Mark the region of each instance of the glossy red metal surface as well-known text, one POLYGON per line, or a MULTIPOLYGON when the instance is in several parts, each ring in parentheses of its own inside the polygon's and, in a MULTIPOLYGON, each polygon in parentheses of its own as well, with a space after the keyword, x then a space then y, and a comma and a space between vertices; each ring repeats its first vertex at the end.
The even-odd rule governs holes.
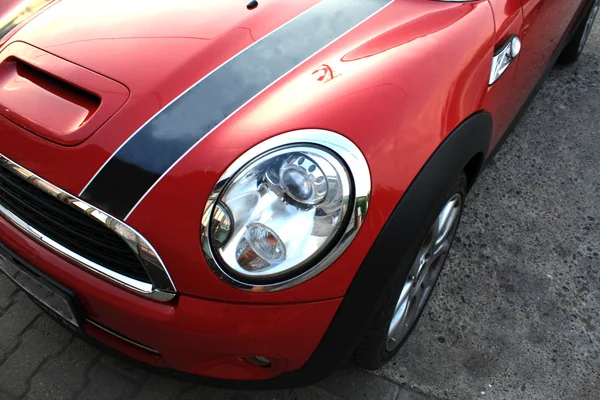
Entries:
MULTIPOLYGON (((514 82, 521 57, 518 57, 504 74, 502 78, 489 88, 485 99, 484 108, 492 114, 494 123, 494 132, 492 140, 492 149, 500 139, 522 106, 522 102, 515 101, 516 92, 515 94, 514 82)), ((521 0, 489 0, 490 5, 494 13, 496 25, 495 42, 494 47, 498 48, 509 39, 512 35, 516 35, 521 39, 521 33, 523 20, 522 15, 521 0)))
MULTIPOLYGON (((485 109, 494 117, 494 143, 501 137, 533 86, 582 0, 523 0, 525 19, 519 0, 493 0, 462 3, 425 0, 398 0, 306 61, 246 105, 182 158, 141 202, 126 221, 151 242, 161 256, 181 294, 175 304, 157 304, 128 293, 56 257, 0 221, 2 240, 45 272, 77 292, 91 317, 127 336, 160 351, 163 358, 153 360, 112 342, 133 357, 194 373, 238 379, 261 379, 265 377, 237 359, 237 355, 269 355, 285 360, 273 371, 296 370, 306 361, 322 337, 359 266, 393 210, 425 163, 453 129, 475 112, 485 109), (208 197, 219 177, 239 155, 266 139, 285 132, 309 128, 327 129, 345 135, 361 149, 369 165, 372 182, 371 204, 363 226, 348 250, 322 274, 296 287, 273 293, 247 293, 222 282, 209 268, 201 251, 199 236, 201 216, 208 197), (523 53, 494 86, 488 86, 493 51, 513 33, 523 38, 523 53), (542 26, 553 26, 543 34, 542 26)), ((206 2, 180 0, 177 7, 161 2, 138 3, 115 0, 84 4, 75 0, 62 0, 19 29, 10 41, 22 41, 127 87, 131 95, 121 109, 81 145, 66 148, 41 138, 0 117, 0 153, 73 194, 79 194, 111 155, 138 129, 185 90, 239 52, 315 4, 320 0, 286 2, 262 0, 257 10, 249 11, 237 0, 206 2)), ((91 327, 89 333, 104 341, 111 340, 91 327)))
POLYGON ((91 71, 41 50, 21 42, 15 42, 2 51, 0 58, 0 114, 16 124, 37 135, 62 145, 76 145, 87 139, 123 106, 130 94, 125 86, 91 71))
POLYGON ((523 8, 522 51, 518 74, 514 84, 515 92, 515 101, 522 103, 527 97, 542 75, 551 56, 553 51, 567 32, 573 17, 587 2, 580 0, 522 0, 523 8))
MULTIPOLYGON (((321 52, 264 93, 202 142, 154 188, 128 221, 156 247, 181 292, 206 298, 234 301, 267 302, 290 302, 334 298, 343 295, 354 274, 387 217, 421 167, 449 132, 474 111, 481 109, 486 94, 494 36, 493 16, 488 3, 445 3, 426 0, 396 2, 321 52), (247 149, 267 138, 284 132, 308 127, 327 129, 346 135, 361 148, 369 163, 373 180, 372 206, 364 226, 350 249, 332 266, 318 277, 299 287, 277 293, 253 294, 235 289, 220 281, 206 266, 198 238, 201 212, 214 183, 231 162, 247 149), (321 79, 314 73, 325 66, 333 71, 332 78, 321 79), (439 60, 444 60, 444 69, 440 68, 439 60)), ((156 5, 144 11, 146 18, 141 24, 136 9, 123 14, 113 23, 114 11, 122 6, 119 2, 88 8, 63 0, 21 29, 15 39, 29 42, 59 56, 126 84, 132 94, 126 105, 84 144, 65 151, 6 124, 2 127, 11 134, 11 141, 2 143, 2 153, 71 193, 78 194, 110 155, 141 125, 183 90, 249 44, 307 8, 314 2, 296 2, 291 6, 264 3, 250 19, 243 8, 238 15, 220 2, 207 14, 205 25, 187 23, 185 15, 178 29, 187 30, 168 38, 160 36, 164 8, 156 5), (63 33, 60 29, 51 38, 38 33, 58 24, 63 18, 74 22, 63 33), (100 32, 84 23, 91 15, 109 26, 100 32), (229 15, 230 24, 216 24, 216 15, 229 15), (139 48, 134 54, 125 53, 122 46, 139 48), (101 37, 105 31, 122 40, 111 40, 101 37), (148 29, 154 23, 159 27, 151 38, 148 29), (115 57, 104 57, 107 47, 115 57), (247 29, 235 28, 242 23, 247 29)), ((192 9, 200 6, 185 2, 192 9)))
POLYGON ((43 49, 50 53, 126 85, 132 95, 122 110, 104 125, 102 131, 73 150, 60 151, 54 144, 36 140, 26 133, 14 131, 10 141, 3 142, 1 151, 58 186, 72 193, 78 194, 107 159, 137 129, 184 90, 250 44, 304 10, 318 0, 295 2, 283 5, 278 1, 266 0, 249 18, 245 7, 231 7, 239 2, 233 0, 213 2, 208 5, 192 1, 180 1, 177 7, 162 2, 149 2, 140 7, 140 3, 126 3, 116 0, 93 4, 62 0, 37 17, 34 24, 27 24, 20 28, 13 41, 23 41, 43 49), (27 147, 29 156, 20 154, 27 147), (52 35, 42 34, 51 31, 52 35))
POLYGON ((493 35, 493 23, 491 11, 486 3, 455 4, 424 1, 402 2, 395 3, 341 39, 272 87, 207 138, 184 158, 151 192, 127 220, 146 234, 151 242, 160 234, 152 225, 177 233, 177 239, 160 247, 161 256, 187 267, 173 269, 173 279, 183 282, 179 290, 207 297, 239 301, 304 301, 342 296, 360 264, 390 213, 421 167, 449 132, 470 114, 481 108, 489 75, 493 35), (274 293, 252 294, 235 289, 220 281, 207 267, 197 239, 203 204, 214 184, 230 163, 247 149, 267 138, 300 127, 327 129, 346 135, 360 147, 370 166, 373 183, 371 207, 365 223, 351 247, 330 267, 316 278, 289 290, 274 293), (315 73, 324 67, 331 69, 333 78, 321 79, 315 73), (423 19, 430 32, 425 35, 414 19, 423 19), (490 27, 474 35, 470 24, 490 27), (440 69, 437 60, 444 60, 445 67, 457 73, 450 74, 440 69), (200 162, 207 167, 201 170, 196 167, 200 162), (398 34, 389 35, 391 28, 398 34), (145 218, 151 211, 153 218, 145 218), (177 190, 184 185, 185 191, 177 190))

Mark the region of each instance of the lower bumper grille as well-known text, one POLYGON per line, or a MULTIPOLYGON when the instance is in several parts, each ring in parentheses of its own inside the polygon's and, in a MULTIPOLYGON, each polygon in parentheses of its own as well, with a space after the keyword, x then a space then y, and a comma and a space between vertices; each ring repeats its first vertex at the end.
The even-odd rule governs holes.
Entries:
POLYGON ((176 289, 161 259, 148 241, 132 228, 99 209, 64 191, 39 177, 0 154, 0 216, 38 242, 56 253, 93 272, 138 294, 160 301, 170 301, 176 294, 176 289))
POLYGON ((92 261, 133 279, 151 283, 144 268, 129 246, 112 231, 83 213, 38 189, 25 180, 2 167, 0 171, 0 204, 31 226, 45 235, 72 251, 92 261))

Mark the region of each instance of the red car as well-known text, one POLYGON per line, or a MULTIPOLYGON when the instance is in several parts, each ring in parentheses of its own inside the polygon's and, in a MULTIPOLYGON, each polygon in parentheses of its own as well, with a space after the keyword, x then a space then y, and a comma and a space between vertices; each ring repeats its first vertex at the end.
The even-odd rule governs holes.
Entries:
POLYGON ((202 376, 215 385, 283 387, 310 384, 323 378, 350 356, 362 367, 376 369, 394 355, 412 330, 430 295, 452 243, 469 188, 555 61, 572 62, 579 57, 599 8, 600 0, 283 0, 153 1, 3 0, 0 13, 0 268, 51 314, 85 338, 158 368, 202 376))

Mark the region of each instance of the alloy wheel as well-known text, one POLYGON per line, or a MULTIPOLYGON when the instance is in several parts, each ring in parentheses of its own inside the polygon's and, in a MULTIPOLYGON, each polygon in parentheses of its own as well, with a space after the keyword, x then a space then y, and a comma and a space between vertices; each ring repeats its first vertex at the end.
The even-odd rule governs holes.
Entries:
POLYGON ((436 219, 420 249, 405 282, 402 287, 388 331, 386 347, 387 352, 391 352, 398 347, 409 332, 427 302, 439 275, 448 253, 457 228, 462 209, 463 200, 461 194, 456 194, 449 199, 436 219))
POLYGON ((600 10, 600 0, 596 0, 593 5, 590 14, 586 23, 579 47, 579 53, 582 52, 591 32, 592 28, 599 10, 600 10))

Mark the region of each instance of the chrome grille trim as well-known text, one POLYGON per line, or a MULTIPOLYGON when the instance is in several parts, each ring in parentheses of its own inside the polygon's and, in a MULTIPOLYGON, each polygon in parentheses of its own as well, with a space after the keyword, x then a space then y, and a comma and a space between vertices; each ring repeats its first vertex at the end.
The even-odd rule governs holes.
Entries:
POLYGON ((23 232, 38 242, 56 253, 85 268, 135 293, 163 302, 171 300, 176 294, 176 288, 164 264, 150 243, 140 234, 128 225, 97 208, 64 191, 4 156, 0 153, 0 165, 28 182, 35 187, 59 200, 63 203, 85 214, 89 217, 107 227, 121 238, 131 249, 140 261, 152 283, 152 284, 131 278, 116 272, 107 267, 98 264, 70 250, 43 234, 20 218, 0 203, 0 215, 23 232))
POLYGON ((156 350, 140 343, 126 337, 100 324, 90 319, 86 319, 86 322, 103 331, 113 336, 130 344, 152 353, 157 355, 161 354, 156 350))

